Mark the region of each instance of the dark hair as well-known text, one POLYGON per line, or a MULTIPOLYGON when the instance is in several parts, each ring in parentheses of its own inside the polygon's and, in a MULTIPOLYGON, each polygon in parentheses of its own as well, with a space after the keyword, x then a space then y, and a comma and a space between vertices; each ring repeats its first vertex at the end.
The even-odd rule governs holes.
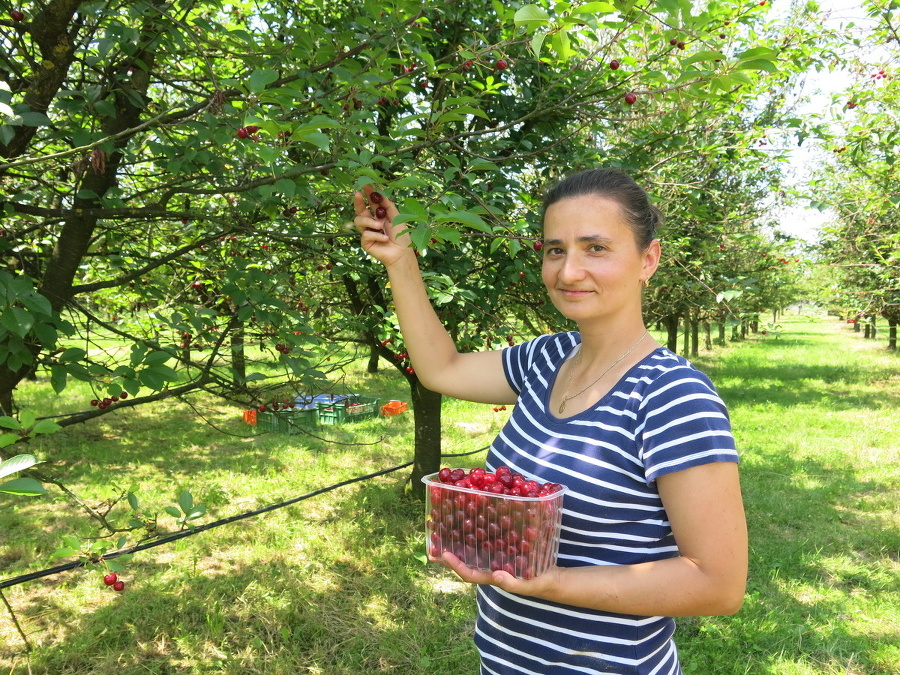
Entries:
POLYGON ((554 186, 545 194, 541 219, 542 224, 547 210, 553 204, 563 199, 585 195, 596 195, 610 199, 618 203, 625 219, 631 228, 640 249, 645 250, 656 237, 657 228, 663 223, 663 215, 659 209, 651 204, 645 191, 627 174, 621 170, 609 168, 599 168, 584 171, 568 176, 554 186))

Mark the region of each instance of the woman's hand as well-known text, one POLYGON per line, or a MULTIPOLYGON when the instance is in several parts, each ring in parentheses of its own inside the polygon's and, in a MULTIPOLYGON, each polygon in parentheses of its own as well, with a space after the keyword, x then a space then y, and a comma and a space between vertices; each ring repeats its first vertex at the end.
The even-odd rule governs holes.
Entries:
POLYGON ((508 592, 526 596, 541 597, 546 594, 555 582, 558 568, 552 568, 538 576, 531 579, 521 579, 503 570, 489 571, 471 568, 449 551, 443 551, 443 563, 453 570, 463 582, 481 585, 494 585, 508 592))
POLYGON ((369 184, 363 187, 365 194, 356 191, 354 197, 355 218, 353 223, 361 234, 361 245, 365 251, 387 266, 408 255, 414 255, 405 225, 393 225, 392 220, 398 215, 398 211, 392 201, 382 195, 380 204, 372 201, 372 194, 376 192, 369 184), (376 214, 380 206, 384 209, 386 215, 380 219, 376 214))

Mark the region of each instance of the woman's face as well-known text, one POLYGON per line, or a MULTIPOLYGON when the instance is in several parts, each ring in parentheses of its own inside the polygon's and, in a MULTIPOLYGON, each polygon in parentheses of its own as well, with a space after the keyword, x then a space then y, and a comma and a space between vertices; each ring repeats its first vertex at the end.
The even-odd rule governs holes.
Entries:
POLYGON ((551 205, 545 213, 542 277, 554 306, 566 317, 580 323, 597 319, 610 320, 633 318, 635 311, 640 315, 642 282, 650 278, 658 265, 660 247, 656 240, 644 251, 639 250, 634 232, 625 219, 617 202, 597 195, 581 195, 563 199, 551 205))

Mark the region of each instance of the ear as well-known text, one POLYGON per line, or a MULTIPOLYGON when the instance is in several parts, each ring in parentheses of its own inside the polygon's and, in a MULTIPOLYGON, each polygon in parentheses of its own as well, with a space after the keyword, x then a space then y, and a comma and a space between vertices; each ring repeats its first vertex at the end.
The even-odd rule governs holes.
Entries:
POLYGON ((660 240, 654 239, 644 251, 642 255, 643 257, 643 268, 641 277, 641 281, 645 283, 649 282, 650 278, 654 275, 658 267, 661 254, 660 240))

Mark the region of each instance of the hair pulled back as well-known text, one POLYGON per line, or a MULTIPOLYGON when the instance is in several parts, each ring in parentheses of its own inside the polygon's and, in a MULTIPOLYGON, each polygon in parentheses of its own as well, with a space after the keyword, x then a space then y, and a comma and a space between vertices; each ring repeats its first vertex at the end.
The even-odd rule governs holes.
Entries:
POLYGON ((610 199, 619 204, 627 224, 632 228, 639 250, 645 250, 656 237, 657 230, 663 221, 663 215, 659 209, 651 204, 645 191, 627 174, 621 170, 610 168, 596 168, 573 174, 565 178, 550 189, 545 195, 543 203, 542 218, 543 222, 547 209, 553 204, 563 199, 587 195, 594 195, 610 199))

